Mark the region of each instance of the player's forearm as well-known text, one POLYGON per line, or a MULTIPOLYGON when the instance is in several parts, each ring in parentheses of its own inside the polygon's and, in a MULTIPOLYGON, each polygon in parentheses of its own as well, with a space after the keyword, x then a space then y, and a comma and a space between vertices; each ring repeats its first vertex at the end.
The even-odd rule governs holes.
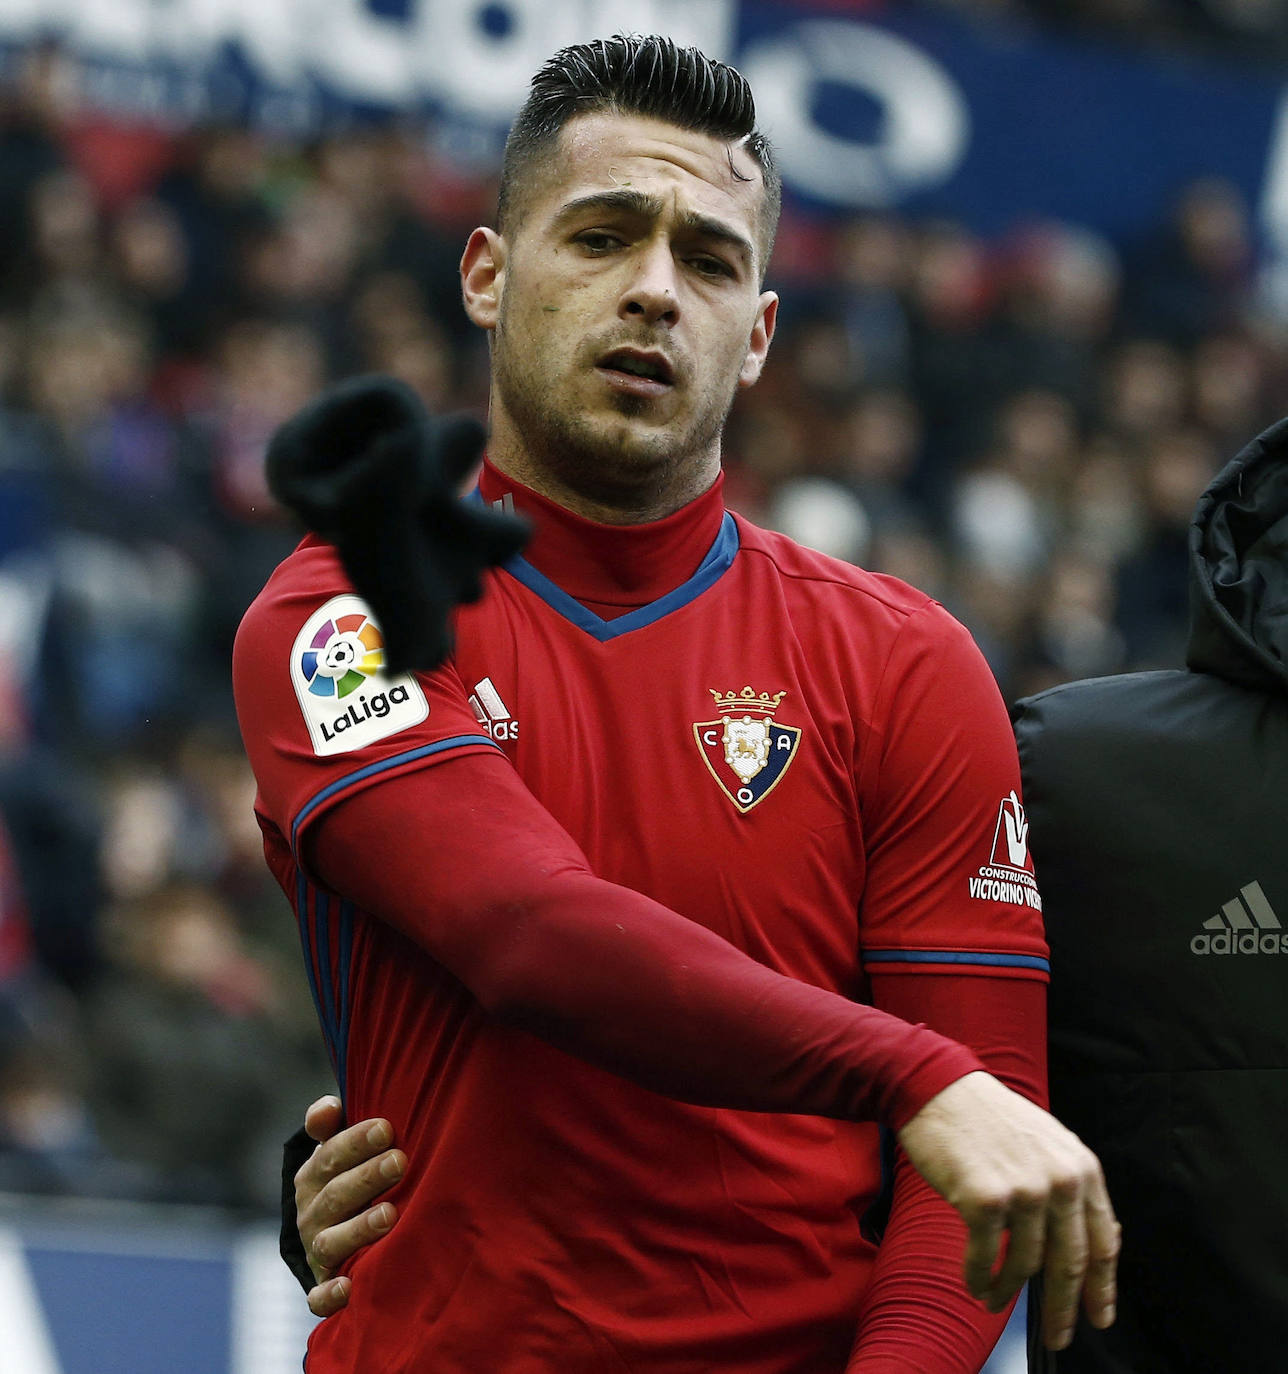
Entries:
MULTIPOLYGON (((966 1227, 956 1212, 917 1175, 901 1151, 897 1153, 893 1205, 863 1309, 848 1374, 974 1374, 982 1366, 1004 1326, 1009 1311, 993 1315, 967 1292, 961 1272, 966 1227)), ((1046 985, 1035 980, 937 973, 884 975, 873 978, 874 999, 902 1017, 922 1020, 974 1049, 988 1070, 1016 1091, 1044 1105, 1046 1098, 1045 1027, 1046 985)))
POLYGON ((590 875, 577 848, 511 775, 508 764, 480 754, 356 795, 323 821, 312 851, 314 868, 329 886, 413 937, 467 986, 491 1014, 542 1036, 571 1053, 667 1095, 709 1105, 886 1121, 897 1128, 946 1085, 980 1066, 975 1056, 942 1036, 771 971, 706 929, 648 898, 590 875))
POLYGON ((978 1065, 975 1058, 933 1032, 771 971, 712 933, 642 896, 584 874, 569 874, 545 888, 526 910, 523 942, 476 975, 494 1014, 588 1060, 665 1094, 710 1105, 757 1110, 805 1112, 850 1119, 877 1119, 899 1126, 945 1085, 978 1065))
POLYGON ((961 1258, 965 1243, 965 1226, 954 1210, 919 1177, 900 1152, 896 1169, 896 1194, 890 1222, 865 1299, 857 1338, 846 1374, 978 1374, 1006 1324, 1010 1309, 994 1315, 966 1291, 962 1278, 961 1258))

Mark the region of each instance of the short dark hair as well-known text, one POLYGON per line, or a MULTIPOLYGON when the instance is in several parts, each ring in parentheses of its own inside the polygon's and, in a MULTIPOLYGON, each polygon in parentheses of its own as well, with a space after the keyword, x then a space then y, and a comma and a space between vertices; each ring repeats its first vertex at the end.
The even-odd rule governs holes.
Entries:
POLYGON ((564 125, 574 116, 604 111, 653 117, 685 129, 742 144, 761 171, 765 190, 760 215, 765 263, 772 249, 781 203, 781 182, 767 138, 755 128, 756 112, 750 85, 738 71, 692 47, 682 48, 663 36, 618 35, 566 47, 549 59, 533 77, 528 97, 512 125, 506 142, 499 188, 498 227, 504 232, 508 219, 516 215, 517 187, 540 158, 550 152, 564 125))

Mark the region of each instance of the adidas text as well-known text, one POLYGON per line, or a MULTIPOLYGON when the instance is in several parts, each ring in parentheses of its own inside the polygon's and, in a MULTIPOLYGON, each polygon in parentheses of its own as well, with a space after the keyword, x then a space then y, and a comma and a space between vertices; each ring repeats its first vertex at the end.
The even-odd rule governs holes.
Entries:
POLYGON ((1190 950, 1197 955, 1220 954, 1279 954, 1288 953, 1288 933, 1274 930, 1246 930, 1242 931, 1222 930, 1211 934, 1204 932, 1193 937, 1190 943, 1190 950))

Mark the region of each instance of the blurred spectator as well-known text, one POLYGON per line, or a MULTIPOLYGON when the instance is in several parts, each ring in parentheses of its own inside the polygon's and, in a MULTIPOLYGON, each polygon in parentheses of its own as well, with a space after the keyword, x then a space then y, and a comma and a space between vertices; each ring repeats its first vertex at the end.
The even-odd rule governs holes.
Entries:
POLYGON ((215 1202, 233 1206, 268 1205, 278 1189, 270 1161, 292 1114, 286 1107, 292 1094, 307 1093, 306 1058, 277 1029, 281 994, 268 968, 243 941, 229 908, 210 888, 197 884, 170 884, 114 906, 107 917, 113 967, 88 1001, 86 1026, 94 1047, 94 1071, 89 1090, 93 1116, 104 1142, 115 1157, 146 1170, 148 1193, 160 1200, 215 1202))
POLYGON ((256 234, 264 230, 270 219, 267 196, 268 166, 262 138, 251 132, 233 127, 197 131, 180 150, 178 163, 157 183, 156 196, 175 216, 184 236, 187 273, 183 297, 194 326, 194 345, 205 349, 232 310, 242 307, 238 286, 245 269, 245 256, 256 234))
POLYGON ((848 486, 860 502, 876 536, 887 530, 901 530, 920 525, 923 517, 913 490, 923 450, 924 436, 921 416, 913 397, 902 390, 878 389, 865 391, 843 415, 836 436, 838 451, 833 465, 839 478, 848 486))
POLYGON ((0 814, 9 836, 33 946, 42 973, 79 992, 88 987, 98 972, 100 960, 98 917, 104 895, 99 879, 100 814, 91 781, 73 760, 38 747, 28 747, 11 755, 0 754, 0 814))
POLYGON ((844 487, 827 477, 793 477, 778 487, 766 513, 766 523, 804 546, 855 564, 866 561, 871 537, 871 523, 860 501, 844 487))
POLYGON ((906 382, 910 361, 910 328, 904 301, 910 273, 912 250, 909 226, 890 216, 863 216, 846 223, 839 234, 838 267, 839 308, 852 355, 861 360, 863 380, 874 386, 898 385, 906 382))
POLYGON ((1237 451, 1250 435, 1260 432, 1273 417, 1267 402, 1267 362, 1263 348, 1249 335, 1237 332, 1213 333, 1199 341, 1193 352, 1191 372, 1194 417, 1214 439, 1223 451, 1237 451))
POLYGON ((1098 352, 1114 324, 1120 277, 1117 255, 1107 242, 1089 231, 1063 224, 1048 223, 1027 225, 1001 245, 996 271, 998 296, 997 363, 1006 391, 1040 389, 1052 391, 1085 408, 1091 398, 1098 352))
POLYGON ((1176 349, 1159 341, 1147 339, 1129 339, 1120 345, 1109 360, 1102 404, 1106 426, 1127 441, 1137 441, 1181 423, 1185 416, 1187 404, 1187 379, 1183 355, 1176 349))
POLYGON ((0 264, 0 285, 7 296, 22 288, 20 264, 26 264, 30 255, 33 188, 67 165, 67 154, 61 138, 71 99, 71 70, 66 58, 52 45, 38 46, 22 56, 15 81, 0 93, 0 264))
POLYGON ((1183 190, 1171 222, 1129 256, 1124 313, 1128 327, 1140 333, 1154 335, 1186 348, 1195 345, 1205 334, 1236 327, 1250 306, 1256 268, 1251 231, 1242 197, 1232 185, 1215 178, 1198 181, 1183 190))
POLYGON ((1188 526, 1196 501, 1220 465, 1221 453, 1202 431, 1192 428, 1179 428, 1159 434, 1148 442, 1142 474, 1145 524, 1138 547, 1120 566, 1118 578, 1119 627, 1125 637, 1130 665, 1137 668, 1171 667, 1182 661, 1188 622, 1188 589, 1183 579, 1176 578, 1175 568, 1186 565, 1188 526))
POLYGON ((1019 695, 1075 679, 1121 672, 1126 665, 1126 643, 1116 624, 1116 587, 1110 570, 1102 561, 1067 547, 1056 554, 1049 567, 1043 588, 1035 600, 1034 612, 1016 669, 1013 691, 1019 695))
POLYGON ((916 239, 910 287, 911 378, 924 418, 927 443, 922 495, 930 503, 941 508, 954 470, 965 454, 977 448, 987 436, 989 416, 998 398, 998 383, 993 370, 992 344, 987 329, 992 303, 984 245, 956 225, 937 223, 925 227, 916 239))
POLYGON ((1065 519, 1068 545, 1108 569, 1116 567, 1141 542, 1144 517, 1143 498, 1136 476, 1134 453, 1114 436, 1099 434, 1087 443, 1071 485, 1065 519))
POLYGON ((0 1191, 63 1194, 88 1193, 101 1196, 139 1196, 142 1179, 136 1171, 117 1162, 101 1143, 94 1128, 83 1091, 90 1072, 86 1050, 65 1019, 74 1008, 63 1005, 58 1018, 51 1013, 14 1042, 0 1058, 0 1191))
POLYGON ((178 217, 172 208, 153 196, 130 201, 117 216, 111 228, 110 257, 124 303, 148 322, 151 339, 161 359, 191 355, 202 345, 201 316, 192 310, 188 299, 189 251, 178 217))

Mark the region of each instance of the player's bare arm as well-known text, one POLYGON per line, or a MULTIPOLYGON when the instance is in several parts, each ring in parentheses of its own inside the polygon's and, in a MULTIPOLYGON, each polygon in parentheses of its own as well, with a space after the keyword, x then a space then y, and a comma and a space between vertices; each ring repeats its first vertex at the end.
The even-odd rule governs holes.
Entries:
POLYGON ((901 1145, 918 1171, 960 1213, 969 1231, 962 1272, 969 1291, 996 1312, 1006 1305, 1031 1275, 1044 1271, 1043 1340, 1050 1349, 1063 1349, 1071 1340, 1080 1300, 1091 1325, 1104 1329, 1114 1321, 1120 1232, 1097 1157, 1053 1117, 988 1074, 976 1072, 962 1077, 929 1101, 898 1133, 901 1145))
POLYGON ((376 1199, 403 1176, 407 1160, 400 1150, 392 1149, 393 1129, 387 1119, 369 1119, 344 1128, 340 1100, 328 1095, 311 1104, 305 1116, 305 1129, 319 1144, 294 1177, 297 1225, 310 1269, 316 1281, 308 1296, 309 1309, 318 1317, 330 1316, 348 1304, 351 1280, 335 1271, 357 1251, 388 1233, 398 1216, 391 1202, 375 1203, 376 1199))

